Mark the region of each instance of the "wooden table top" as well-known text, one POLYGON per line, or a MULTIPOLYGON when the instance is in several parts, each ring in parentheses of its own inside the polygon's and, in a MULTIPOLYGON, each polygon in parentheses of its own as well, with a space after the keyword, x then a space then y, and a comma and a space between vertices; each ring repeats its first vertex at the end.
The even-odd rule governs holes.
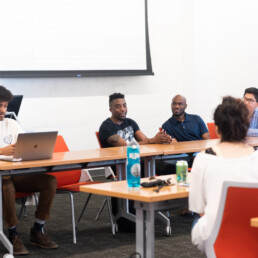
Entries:
POLYGON ((49 166, 63 165, 92 162, 124 159, 126 158, 126 147, 112 147, 114 148, 98 149, 78 151, 60 152, 53 153, 53 157, 50 159, 42 160, 26 161, 18 162, 0 161, 0 170, 5 170, 18 169, 49 166))
MULTIPOLYGON (((129 188, 126 180, 104 183, 88 185, 84 186, 80 186, 80 191, 97 194, 102 195, 115 197, 134 200, 138 201, 149 202, 155 202, 167 200, 171 199, 188 198, 189 187, 183 186, 178 186, 176 182, 176 175, 165 175, 167 176, 162 176, 156 177, 161 179, 168 178, 172 178, 171 183, 174 185, 162 187, 158 193, 153 191, 156 187, 149 188, 145 188, 141 187, 139 189, 129 188)), ((150 180, 147 178, 142 178, 140 183, 150 180)))
POLYGON ((250 222, 252 227, 257 227, 258 229, 258 217, 254 218, 251 218, 250 222))
MULTIPOLYGON (((211 147, 219 143, 220 139, 210 139, 208 140, 189 141, 183 142, 179 142, 171 144, 155 144, 151 147, 154 149, 163 151, 163 155, 170 155, 175 154, 190 153, 199 152, 211 147)), ((254 146, 258 146, 258 137, 247 137, 246 142, 251 145, 254 146)))
POLYGON ((164 154, 164 152, 161 146, 165 144, 149 144, 147 145, 140 145, 140 156, 143 157, 149 156, 162 155, 164 154))
MULTIPOLYGON (((115 147, 98 149, 88 150, 74 151, 53 153, 53 158, 44 160, 27 161, 19 162, 0 161, 0 170, 8 170, 28 168, 41 167, 47 166, 66 165, 71 164, 93 162, 124 159, 126 158, 126 147, 125 146, 121 147, 115 147)), ((172 144, 158 144, 140 145, 140 153, 141 157, 160 155, 165 155, 186 153, 197 152, 213 146, 220 141, 216 139, 211 139, 209 140, 191 141, 174 143, 172 144)), ((248 137, 246 142, 253 146, 258 146, 258 137, 248 137)))
POLYGON ((155 144, 151 147, 154 149, 159 150, 163 152, 163 155, 180 154, 185 153, 189 153, 198 152, 210 147, 211 147, 217 144, 220 141, 217 139, 212 139, 208 140, 191 141, 183 142, 179 142, 171 144, 155 144))

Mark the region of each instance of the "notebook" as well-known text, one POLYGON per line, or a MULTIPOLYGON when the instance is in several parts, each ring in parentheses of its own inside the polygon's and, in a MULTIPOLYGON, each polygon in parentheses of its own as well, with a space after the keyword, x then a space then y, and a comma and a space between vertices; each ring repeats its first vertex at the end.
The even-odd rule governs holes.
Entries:
POLYGON ((15 151, 13 156, 5 156, 1 155, 0 158, 1 160, 10 161, 28 161, 33 160, 48 159, 52 158, 54 147, 55 145, 58 132, 56 131, 52 131, 48 132, 43 132, 23 133, 19 134, 17 140, 15 151))

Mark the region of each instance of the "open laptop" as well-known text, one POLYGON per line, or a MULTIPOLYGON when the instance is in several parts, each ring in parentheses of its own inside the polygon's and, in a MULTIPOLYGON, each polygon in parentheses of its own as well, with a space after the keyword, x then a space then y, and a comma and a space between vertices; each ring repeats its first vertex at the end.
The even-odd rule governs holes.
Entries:
POLYGON ((26 161, 35 160, 48 159, 52 158, 53 152, 55 145, 58 132, 56 131, 50 131, 48 132, 43 132, 23 133, 19 134, 17 140, 15 151, 13 156, 5 156, 1 155, 0 160, 11 161, 26 161))
POLYGON ((22 103, 23 95, 14 95, 12 100, 8 105, 7 109, 7 113, 5 117, 15 119, 15 120, 17 119, 21 104, 22 103))

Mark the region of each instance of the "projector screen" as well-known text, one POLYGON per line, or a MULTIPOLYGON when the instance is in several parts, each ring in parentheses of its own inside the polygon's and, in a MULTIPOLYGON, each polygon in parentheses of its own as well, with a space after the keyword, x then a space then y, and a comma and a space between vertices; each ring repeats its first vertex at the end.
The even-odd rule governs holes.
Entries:
POLYGON ((145 75, 152 74, 149 44, 147 16, 147 0, 0 0, 0 77, 35 77, 92 76, 127 75, 145 75))

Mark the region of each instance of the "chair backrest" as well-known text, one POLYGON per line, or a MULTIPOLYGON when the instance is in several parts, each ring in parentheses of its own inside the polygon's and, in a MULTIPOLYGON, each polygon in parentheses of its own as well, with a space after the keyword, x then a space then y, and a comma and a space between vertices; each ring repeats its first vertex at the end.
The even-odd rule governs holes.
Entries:
POLYGON ((208 131, 209 129, 210 138, 213 139, 218 139, 219 138, 216 132, 215 127, 215 123, 207 123, 208 131))
MULTIPOLYGON (((50 174, 55 176, 57 179, 57 188, 61 186, 78 183, 80 179, 81 175, 81 170, 70 170, 72 171, 68 171, 51 173, 50 174)), ((56 143, 54 148, 54 152, 65 152, 69 151, 69 150, 66 143, 64 139, 61 135, 58 135, 56 141, 56 143)))
POLYGON ((206 253, 207 257, 225 257, 229 258, 244 257, 257 257, 258 253, 258 229, 250 226, 250 218, 254 217, 258 215, 258 183, 223 182, 222 194, 218 212, 212 232, 206 243, 206 253))
POLYGON ((100 147, 101 149, 102 147, 99 137, 99 132, 97 130, 95 133, 100 147))

